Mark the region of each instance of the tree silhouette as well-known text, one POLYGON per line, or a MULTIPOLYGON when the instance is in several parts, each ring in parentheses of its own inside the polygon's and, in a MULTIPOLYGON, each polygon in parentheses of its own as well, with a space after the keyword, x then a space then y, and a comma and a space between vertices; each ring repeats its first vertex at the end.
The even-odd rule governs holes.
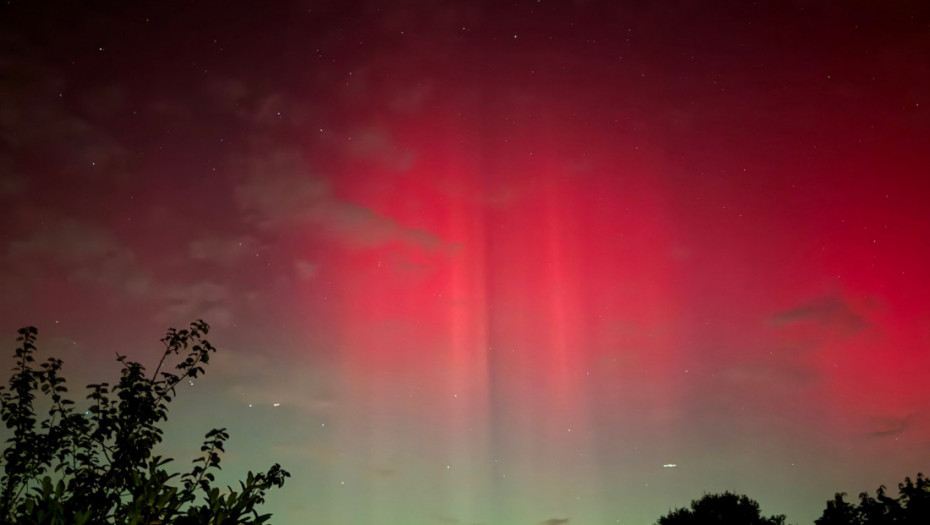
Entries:
POLYGON ((906 476, 904 483, 898 484, 899 496, 895 498, 887 496, 885 487, 881 486, 877 489, 875 498, 864 492, 860 494, 858 506, 845 501, 846 493, 837 493, 832 501, 828 501, 822 516, 815 521, 815 525, 883 525, 887 524, 904 525, 925 525, 930 523, 930 479, 919 472, 915 481, 906 476))
POLYGON ((930 522, 930 478, 924 477, 922 473, 918 473, 916 480, 912 481, 909 477, 905 477, 905 482, 898 484, 899 492, 898 502, 901 508, 901 523, 913 524, 920 523, 926 524, 930 522))
POLYGON ((269 489, 282 486, 289 474, 276 464, 263 474, 248 473, 237 489, 215 487, 213 471, 220 468, 220 455, 229 436, 223 428, 209 431, 192 469, 184 474, 170 473, 163 467, 172 460, 153 454, 153 449, 163 439, 159 424, 167 419, 168 406, 179 382, 201 376, 215 348, 204 338, 210 328, 204 321, 196 321, 186 330, 169 329, 163 340, 164 352, 154 372, 148 377, 142 365, 117 355, 122 367, 120 379, 114 386, 104 383, 88 385, 87 409, 79 409, 68 397, 60 359, 51 358, 35 367, 37 329, 30 327, 20 329, 13 372, 8 387, 0 387, 0 416, 13 435, 4 444, 0 460, 0 523, 56 525, 108 524, 149 525, 229 525, 266 523, 271 514, 259 515, 257 509, 269 489), (173 372, 161 370, 171 356, 179 357, 173 372), (39 420, 36 403, 48 405, 47 414, 39 420))
POLYGON ((702 498, 692 501, 690 508, 680 508, 672 511, 667 515, 659 518, 658 525, 784 525, 785 515, 763 517, 757 502, 744 495, 739 495, 729 492, 725 492, 721 494, 705 494, 702 498))
POLYGON ((855 506, 843 500, 847 493, 836 493, 834 499, 827 502, 827 506, 822 516, 814 522, 817 525, 851 525, 860 523, 858 519, 858 512, 855 506))

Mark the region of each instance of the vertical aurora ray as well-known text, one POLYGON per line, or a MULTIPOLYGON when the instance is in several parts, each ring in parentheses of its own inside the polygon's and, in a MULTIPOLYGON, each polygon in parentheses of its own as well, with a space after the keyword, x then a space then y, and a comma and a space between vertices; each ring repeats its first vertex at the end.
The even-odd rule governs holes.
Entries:
MULTIPOLYGON (((680 368, 673 321, 679 307, 673 293, 675 245, 670 237, 658 169, 634 149, 627 158, 598 141, 596 134, 551 114, 542 134, 527 130, 511 136, 488 124, 495 116, 489 109, 466 121, 445 116, 441 109, 429 120, 392 129, 393 136, 415 159, 409 173, 359 173, 337 181, 336 193, 385 217, 404 234, 388 244, 345 250, 328 265, 342 284, 334 295, 339 299, 344 382, 348 405, 343 442, 358 442, 369 450, 367 469, 396 462, 399 449, 408 470, 396 474, 408 489, 429 494, 436 507, 477 519, 517 520, 530 518, 518 502, 529 499, 546 502, 540 514, 598 514, 608 496, 594 481, 608 475, 604 468, 631 468, 641 461, 632 455, 618 462, 610 446, 619 437, 600 428, 607 422, 642 444, 681 432, 673 423, 684 392, 673 387, 680 368), (601 407, 605 398, 640 404, 635 411, 605 415, 601 407), (661 427, 657 436, 636 429, 661 427), (505 137, 517 153, 498 145, 505 137), (416 447, 404 437, 417 434, 416 447)), ((392 513, 379 505, 404 505, 376 496, 370 516, 392 513)), ((365 489, 377 494, 386 491, 371 481, 365 489)), ((620 140, 614 147, 631 148, 620 140)))
MULTIPOLYGON (((486 295, 486 250, 480 181, 464 152, 455 152, 456 141, 445 141, 452 149, 442 154, 421 156, 415 169, 374 193, 365 191, 372 181, 365 177, 336 190, 388 219, 397 242, 344 251, 328 265, 335 270, 334 280, 345 283, 334 295, 339 304, 338 324, 341 335, 344 404, 340 442, 369 449, 370 455, 343 475, 348 478, 356 477, 359 469, 379 472, 390 471, 390 484, 367 481, 363 491, 372 496, 372 505, 350 511, 364 514, 363 519, 378 522, 377 516, 397 515, 418 500, 433 502, 423 511, 432 516, 452 512, 487 519, 492 461, 489 446, 488 305, 486 295), (425 176, 442 169, 441 181, 424 182, 425 176), (398 485, 404 486, 404 498, 391 497, 398 485)), ((333 503, 342 510, 353 507, 350 496, 333 503)))

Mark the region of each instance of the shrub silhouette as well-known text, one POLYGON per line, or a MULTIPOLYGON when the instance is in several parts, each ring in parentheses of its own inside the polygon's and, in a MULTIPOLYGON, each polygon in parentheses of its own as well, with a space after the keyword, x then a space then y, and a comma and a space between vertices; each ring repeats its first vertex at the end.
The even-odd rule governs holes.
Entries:
POLYGON ((721 494, 706 494, 701 498, 691 502, 690 508, 679 508, 658 519, 658 525, 784 525, 785 515, 766 517, 761 516, 760 508, 757 502, 744 495, 739 495, 729 492, 725 492, 721 494))
POLYGON ((162 340, 165 350, 154 372, 148 377, 143 366, 117 354, 123 370, 115 386, 104 383, 87 385, 89 406, 79 410, 68 397, 60 359, 51 358, 35 367, 37 329, 30 327, 20 329, 13 372, 8 387, 0 387, 0 416, 12 435, 5 443, 0 458, 0 523, 58 525, 107 524, 150 525, 229 525, 266 523, 271 514, 259 515, 257 509, 269 489, 282 486, 289 474, 276 463, 266 473, 248 473, 237 489, 213 487, 215 469, 220 469, 220 455, 229 436, 224 429, 214 429, 206 434, 200 456, 193 460, 194 467, 184 474, 170 473, 163 467, 172 460, 153 454, 154 447, 163 440, 159 424, 167 419, 168 405, 175 395, 175 387, 182 381, 199 377, 215 348, 204 338, 210 328, 200 319, 185 330, 170 329, 162 340), (51 407, 42 418, 36 412, 37 395, 51 407), (171 356, 181 359, 172 372, 161 370, 171 356))

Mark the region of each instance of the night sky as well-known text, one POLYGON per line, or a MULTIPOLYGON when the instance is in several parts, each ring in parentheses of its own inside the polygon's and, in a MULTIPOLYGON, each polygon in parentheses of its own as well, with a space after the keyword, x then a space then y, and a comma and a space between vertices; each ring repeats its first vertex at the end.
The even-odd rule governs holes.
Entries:
POLYGON ((790 523, 811 523, 838 490, 855 495, 930 468, 930 4, 923 1, 404 1, 400 2, 295 0, 260 2, 91 2, 7 1, 0 10, 0 324, 3 354, 12 355, 19 326, 38 326, 41 356, 62 356, 72 387, 117 377, 116 351, 155 366, 165 328, 203 317, 219 350, 204 378, 184 388, 172 409, 165 452, 185 468, 210 427, 229 427, 223 483, 279 462, 294 475, 265 505, 275 524, 645 525, 706 492, 733 490, 757 499, 765 514, 786 513, 790 523))

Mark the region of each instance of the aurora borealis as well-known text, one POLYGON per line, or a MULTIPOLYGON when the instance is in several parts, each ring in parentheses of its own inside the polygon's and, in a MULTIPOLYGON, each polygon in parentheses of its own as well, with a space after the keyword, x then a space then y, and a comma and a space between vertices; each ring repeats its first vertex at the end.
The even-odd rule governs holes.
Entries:
POLYGON ((72 389, 117 371, 114 351, 153 363, 165 328, 204 318, 219 352, 203 379, 179 395, 170 418, 168 453, 184 463, 210 427, 226 426, 231 434, 223 472, 231 479, 278 461, 294 475, 265 505, 275 524, 645 525, 707 491, 733 490, 759 500, 765 514, 786 513, 790 523, 812 523, 836 491, 853 494, 896 483, 930 465, 930 214, 930 8, 924 2, 626 1, 404 2, 286 0, 270 2, 6 2, 0 9, 0 323, 4 353, 12 354, 17 327, 38 326, 41 354, 63 357, 72 389))

